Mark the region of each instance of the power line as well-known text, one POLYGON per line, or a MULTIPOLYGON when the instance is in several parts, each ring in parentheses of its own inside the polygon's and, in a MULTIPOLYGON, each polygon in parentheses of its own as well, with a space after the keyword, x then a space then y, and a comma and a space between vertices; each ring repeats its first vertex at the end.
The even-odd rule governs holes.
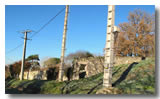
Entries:
POLYGON ((36 32, 29 38, 32 38, 38 33, 42 30, 51 22, 61 13, 62 13, 65 8, 64 8, 61 10, 53 17, 45 24, 36 32))
MULTIPOLYGON (((53 17, 45 24, 36 32, 29 38, 32 38, 43 29, 52 21, 61 13, 62 13, 62 11, 66 8, 64 8, 61 10, 53 17)), ((12 49, 5 53, 8 54, 14 51, 19 48, 24 44, 22 43, 16 46, 16 47, 12 49)))
POLYGON ((6 57, 9 61, 10 59, 10 63, 11 62, 15 61, 11 59, 12 58, 6 57))
POLYGON ((17 49, 23 45, 23 43, 20 44, 16 47, 12 49, 5 53, 8 54, 17 49))

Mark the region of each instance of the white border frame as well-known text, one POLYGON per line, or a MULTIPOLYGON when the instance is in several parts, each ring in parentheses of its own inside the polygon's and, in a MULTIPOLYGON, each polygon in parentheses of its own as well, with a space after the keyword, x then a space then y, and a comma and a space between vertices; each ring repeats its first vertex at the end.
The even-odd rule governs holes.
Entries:
MULTIPOLYGON (((159 11, 155 14, 159 14, 159 15, 156 15, 156 35, 157 36, 156 38, 158 42, 160 37, 159 32, 160 28, 157 28, 158 27, 159 27, 160 20, 159 16, 160 18, 160 0, 0 0, 0 98, 3 99, 28 99, 28 98, 32 99, 36 99, 53 98, 65 98, 63 99, 70 98, 74 98, 72 99, 79 98, 85 98, 83 97, 92 98, 107 98, 122 99, 126 98, 126 99, 130 98, 134 98, 138 99, 138 98, 142 99, 146 99, 146 98, 150 99, 153 98, 160 99, 159 94, 156 96, 151 97, 149 96, 138 96, 128 95, 127 97, 115 96, 116 97, 110 96, 97 96, 93 95, 89 96, 81 96, 75 95, 71 97, 69 96, 65 96, 61 97, 50 95, 6 95, 5 92, 5 5, 156 5, 156 11, 159 11)), ((160 59, 159 52, 156 53, 158 54, 156 58, 158 58, 156 63, 157 71, 160 71, 160 68, 158 67, 159 63, 159 57, 160 59)), ((160 43, 157 42, 156 46, 156 50, 159 51, 159 47, 160 43)), ((159 91, 159 80, 157 83, 157 88, 159 91)), ((159 74, 158 72, 156 76, 158 78, 155 80, 158 80, 159 74)))

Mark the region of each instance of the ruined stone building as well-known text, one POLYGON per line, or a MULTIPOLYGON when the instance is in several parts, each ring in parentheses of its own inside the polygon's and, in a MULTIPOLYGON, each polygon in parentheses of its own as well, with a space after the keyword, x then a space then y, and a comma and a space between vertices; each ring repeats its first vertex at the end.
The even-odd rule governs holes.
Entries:
MULTIPOLYGON (((89 57, 91 58, 86 58, 76 59, 74 60, 71 66, 65 69, 65 73, 63 77, 63 81, 70 80, 77 80, 82 78, 86 78, 97 74, 103 72, 104 68, 104 58, 100 57, 89 57)), ((49 67, 51 68, 44 68, 40 70, 27 72, 28 71, 24 72, 24 79, 33 80, 33 79, 48 80, 58 80, 58 75, 59 71, 58 67, 53 67, 55 68, 49 67)), ((114 64, 116 64, 113 66, 118 66, 120 64, 130 64, 134 62, 138 62, 142 59, 139 57, 116 57, 115 60, 116 60, 114 64)))

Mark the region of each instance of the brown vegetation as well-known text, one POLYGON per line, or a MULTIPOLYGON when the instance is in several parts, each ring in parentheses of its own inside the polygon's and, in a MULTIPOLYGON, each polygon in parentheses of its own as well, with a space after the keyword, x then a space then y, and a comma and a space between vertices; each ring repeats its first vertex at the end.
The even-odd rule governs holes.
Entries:
POLYGON ((155 32, 154 28, 155 24, 154 16, 151 15, 147 13, 140 10, 136 10, 134 11, 129 13, 128 20, 128 22, 119 24, 121 30, 116 40, 115 45, 116 52, 115 52, 117 56, 141 56, 143 57, 154 56, 155 52, 155 32))

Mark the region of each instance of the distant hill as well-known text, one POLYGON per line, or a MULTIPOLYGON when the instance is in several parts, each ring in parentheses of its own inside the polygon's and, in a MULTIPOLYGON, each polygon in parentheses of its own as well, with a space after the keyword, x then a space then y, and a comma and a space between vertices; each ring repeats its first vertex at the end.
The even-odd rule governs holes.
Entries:
MULTIPOLYGON (((101 73, 91 77, 78 80, 68 81, 63 82, 51 81, 33 80, 31 81, 27 80, 21 81, 14 79, 7 79, 5 83, 5 85, 6 91, 5 89, 6 94, 94 94, 98 91, 102 89, 103 79, 103 73, 101 73)), ((122 64, 117 66, 114 66, 113 71, 113 87, 119 90, 120 94, 154 94, 155 92, 155 59, 151 58, 148 58, 148 59, 140 61, 139 63, 126 64, 122 64)), ((101 92, 101 94, 105 94, 107 92, 101 92)))

